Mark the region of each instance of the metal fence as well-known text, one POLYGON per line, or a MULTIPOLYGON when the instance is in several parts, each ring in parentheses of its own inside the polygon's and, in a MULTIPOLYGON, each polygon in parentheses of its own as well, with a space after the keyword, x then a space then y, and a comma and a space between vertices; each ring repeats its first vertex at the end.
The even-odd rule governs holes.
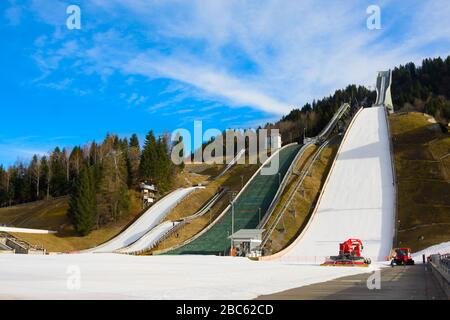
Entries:
POLYGON ((442 255, 440 254, 436 254, 431 256, 431 259, 435 266, 441 270, 439 271, 441 271, 447 274, 450 279, 450 254, 446 254, 442 255))

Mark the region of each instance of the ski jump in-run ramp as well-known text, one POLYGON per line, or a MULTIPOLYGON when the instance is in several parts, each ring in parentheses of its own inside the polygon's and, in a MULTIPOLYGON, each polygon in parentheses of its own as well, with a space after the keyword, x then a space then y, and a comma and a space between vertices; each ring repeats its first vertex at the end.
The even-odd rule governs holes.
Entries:
POLYGON ((261 257, 261 260, 274 260, 303 263, 322 263, 328 256, 337 255, 340 243, 350 238, 358 238, 362 240, 364 245, 363 255, 375 261, 385 260, 392 248, 395 223, 395 189, 390 149, 390 141, 386 110, 385 106, 375 106, 371 108, 360 109, 353 119, 344 137, 334 162, 320 194, 316 206, 308 223, 296 240, 285 249, 271 256, 261 257))
MULTIPOLYGON (((114 238, 105 243, 94 248, 81 251, 80 253, 99 253, 114 252, 120 249, 130 246, 142 238, 147 240, 151 243, 154 236, 152 231, 179 202, 196 189, 204 187, 191 187, 187 188, 181 188, 169 194, 157 202, 152 206, 138 219, 121 233, 114 238)), ((141 241, 139 245, 144 246, 144 241, 141 241)))

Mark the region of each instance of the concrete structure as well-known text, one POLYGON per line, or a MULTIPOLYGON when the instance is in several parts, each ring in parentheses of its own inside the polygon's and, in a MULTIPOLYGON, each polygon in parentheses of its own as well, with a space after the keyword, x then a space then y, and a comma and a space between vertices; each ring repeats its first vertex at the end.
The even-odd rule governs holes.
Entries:
POLYGON ((377 100, 374 106, 380 106, 384 105, 388 110, 390 114, 394 112, 392 99, 391 94, 392 73, 391 70, 386 71, 379 71, 377 75, 377 83, 376 87, 377 93, 377 100))
POLYGON ((29 244, 14 237, 8 234, 0 234, 0 253, 7 253, 28 254, 41 255, 46 254, 46 250, 42 248, 38 248, 30 245, 29 244))
MULTIPOLYGON (((374 288, 370 290, 367 285, 367 279, 374 273, 368 274, 362 274, 348 277, 344 277, 330 281, 301 287, 269 295, 260 296, 258 300, 321 300, 325 299, 330 300, 445 300, 446 298, 444 293, 440 288, 430 268, 425 265, 420 264, 413 266, 390 267, 381 269, 380 278, 379 289, 374 288)), ((328 269, 333 267, 322 267, 328 269)))
POLYGON ((0 254, 5 253, 14 253, 15 251, 10 247, 6 245, 6 241, 8 239, 5 237, 1 237, 0 235, 0 254))

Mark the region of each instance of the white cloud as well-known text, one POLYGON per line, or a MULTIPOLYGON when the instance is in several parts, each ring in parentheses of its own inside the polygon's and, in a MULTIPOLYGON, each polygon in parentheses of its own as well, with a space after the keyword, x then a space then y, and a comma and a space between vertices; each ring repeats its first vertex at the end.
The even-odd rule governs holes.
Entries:
MULTIPOLYGON (((374 83, 375 72, 411 61, 418 62, 429 54, 447 54, 444 44, 450 45, 450 22, 446 17, 450 16, 450 4, 445 1, 422 1, 414 0, 403 3, 392 1, 381 1, 382 30, 370 30, 366 28, 366 7, 372 3, 358 1, 350 2, 270 0, 262 2, 227 0, 205 1, 201 0, 191 1, 172 0, 162 1, 128 0, 96 0, 89 3, 86 9, 109 22, 113 19, 139 25, 138 29, 131 32, 118 26, 114 29, 94 35, 88 44, 83 44, 85 50, 77 58, 83 61, 83 70, 88 73, 98 73, 105 82, 116 70, 128 76, 139 75, 150 79, 167 78, 189 85, 181 91, 196 89, 191 92, 208 100, 221 102, 235 107, 249 106, 271 114, 285 114, 293 105, 298 106, 328 94, 350 83, 370 85, 374 83), (431 46, 433 41, 440 41, 440 46, 431 46)), ((54 67, 77 46, 67 42, 54 56, 38 62, 54 67)), ((156 110, 166 105, 159 103, 150 108, 156 110)))

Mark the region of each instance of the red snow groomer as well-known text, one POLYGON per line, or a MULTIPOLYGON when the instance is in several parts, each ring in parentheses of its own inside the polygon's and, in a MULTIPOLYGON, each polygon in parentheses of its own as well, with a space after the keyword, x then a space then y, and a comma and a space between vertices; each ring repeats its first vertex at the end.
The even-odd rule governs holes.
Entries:
POLYGON ((339 244, 339 256, 331 256, 328 260, 324 262, 321 266, 349 266, 368 267, 371 262, 371 259, 362 257, 361 254, 363 249, 363 245, 361 239, 349 239, 344 242, 339 244))

